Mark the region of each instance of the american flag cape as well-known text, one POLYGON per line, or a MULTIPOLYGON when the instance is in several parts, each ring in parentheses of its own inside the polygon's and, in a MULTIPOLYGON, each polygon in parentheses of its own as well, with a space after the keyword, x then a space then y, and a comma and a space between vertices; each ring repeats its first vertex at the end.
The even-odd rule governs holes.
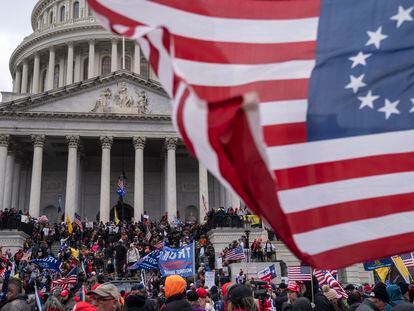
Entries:
POLYGON ((188 149, 226 186, 237 193, 251 210, 265 219, 298 258, 314 267, 337 268, 360 262, 409 251, 414 234, 414 146, 413 97, 411 90, 412 52, 414 44, 414 26, 411 3, 407 0, 350 0, 346 1, 322 0, 273 1, 221 0, 186 1, 178 0, 87 0, 90 6, 106 28, 121 35, 136 39, 173 104, 173 121, 188 149))
POLYGON ((288 269, 288 277, 289 281, 310 281, 312 278, 312 268, 309 266, 289 266, 288 269))
POLYGON ((347 298, 348 296, 344 289, 334 277, 332 272, 336 272, 334 271, 326 270, 314 269, 313 273, 317 279, 320 286, 327 285, 331 288, 335 290, 338 294, 342 296, 342 298, 347 298))

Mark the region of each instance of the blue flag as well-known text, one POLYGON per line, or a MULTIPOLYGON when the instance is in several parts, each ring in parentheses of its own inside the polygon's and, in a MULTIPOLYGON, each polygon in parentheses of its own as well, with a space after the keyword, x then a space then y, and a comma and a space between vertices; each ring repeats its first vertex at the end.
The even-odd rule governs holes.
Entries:
POLYGON ((389 258, 384 258, 372 261, 365 262, 363 265, 364 265, 364 269, 367 271, 371 271, 382 267, 389 267, 391 266, 393 262, 392 262, 391 258, 387 257, 389 258))
POLYGON ((139 260, 127 269, 130 270, 149 270, 158 269, 158 265, 159 257, 161 253, 160 250, 155 250, 139 260))
POLYGON ((159 266, 162 276, 177 275, 184 277, 189 277, 195 275, 194 258, 194 243, 192 243, 177 249, 166 247, 165 246, 161 252, 159 260, 159 266))
POLYGON ((35 259, 30 261, 30 264, 35 264, 41 269, 48 269, 58 271, 60 271, 59 266, 60 268, 61 262, 61 261, 51 256, 48 256, 48 257, 40 259, 35 259))

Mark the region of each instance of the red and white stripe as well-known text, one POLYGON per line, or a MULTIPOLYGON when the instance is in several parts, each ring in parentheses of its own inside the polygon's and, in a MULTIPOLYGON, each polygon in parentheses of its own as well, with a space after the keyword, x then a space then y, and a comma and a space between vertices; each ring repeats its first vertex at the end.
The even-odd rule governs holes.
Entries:
POLYGON ((123 0, 87 0, 107 28, 137 40, 164 88, 173 99, 173 121, 190 151, 224 184, 238 193, 249 208, 267 220, 296 256, 315 267, 335 268, 366 260, 404 252, 414 236, 412 226, 414 215, 411 207, 414 196, 414 173, 407 169, 414 167, 414 145, 406 143, 414 138, 414 131, 405 131, 311 142, 306 142, 306 119, 309 78, 315 63, 316 42, 320 4, 319 0, 273 1, 206 0, 202 1, 158 0, 127 1, 123 0), (260 103, 256 103, 250 93, 254 91, 260 103))
POLYGON ((51 288, 52 291, 56 289, 57 288, 66 289, 71 285, 76 285, 77 281, 77 277, 75 274, 74 276, 70 276, 66 278, 62 278, 54 281, 52 281, 51 288))
POLYGON ((348 296, 343 288, 339 283, 333 276, 331 272, 333 271, 316 269, 312 272, 318 280, 319 285, 322 286, 327 284, 331 288, 335 290, 343 298, 347 298, 348 296))

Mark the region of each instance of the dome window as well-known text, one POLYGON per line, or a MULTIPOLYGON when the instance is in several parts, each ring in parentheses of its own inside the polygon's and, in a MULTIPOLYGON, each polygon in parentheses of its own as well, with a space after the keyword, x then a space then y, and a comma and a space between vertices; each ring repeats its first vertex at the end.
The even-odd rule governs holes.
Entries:
POLYGON ((74 19, 78 19, 80 15, 80 9, 79 2, 77 1, 73 3, 73 17, 74 19))
POLYGON ((65 6, 62 6, 60 9, 60 22, 64 22, 65 21, 65 17, 66 11, 65 6))

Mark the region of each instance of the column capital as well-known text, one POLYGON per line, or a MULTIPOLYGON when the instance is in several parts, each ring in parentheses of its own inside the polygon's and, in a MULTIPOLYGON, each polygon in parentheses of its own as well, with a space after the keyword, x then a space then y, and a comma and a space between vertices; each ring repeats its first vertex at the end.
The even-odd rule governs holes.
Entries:
POLYGON ((174 137, 166 137, 165 140, 165 146, 167 150, 174 150, 176 149, 177 141, 178 143, 178 138, 174 137))
POLYGON ((72 47, 73 49, 74 45, 74 42, 73 41, 69 41, 68 43, 67 41, 67 46, 70 47, 72 47))
POLYGON ((89 44, 95 44, 96 39, 95 41, 95 39, 90 39, 88 40, 89 44))
POLYGON ((34 147, 38 147, 43 148, 45 143, 46 139, 45 135, 32 135, 32 137, 31 137, 34 147))
POLYGON ((79 146, 80 137, 76 135, 67 135, 66 138, 67 143, 69 148, 78 148, 79 146))
POLYGON ((100 138, 102 149, 111 149, 113 141, 113 137, 107 136, 101 136, 100 138))
POLYGON ((1 134, 0 137, 0 147, 8 147, 10 138, 10 135, 6 134, 1 134))
POLYGON ((117 38, 113 37, 112 39, 111 37, 111 42, 114 43, 118 43, 119 42, 119 38, 117 38))
POLYGON ((146 141, 146 137, 133 137, 133 144, 135 149, 144 149, 146 141))
POLYGON ((55 46, 50 46, 49 49, 50 52, 54 52, 55 50, 55 46))

